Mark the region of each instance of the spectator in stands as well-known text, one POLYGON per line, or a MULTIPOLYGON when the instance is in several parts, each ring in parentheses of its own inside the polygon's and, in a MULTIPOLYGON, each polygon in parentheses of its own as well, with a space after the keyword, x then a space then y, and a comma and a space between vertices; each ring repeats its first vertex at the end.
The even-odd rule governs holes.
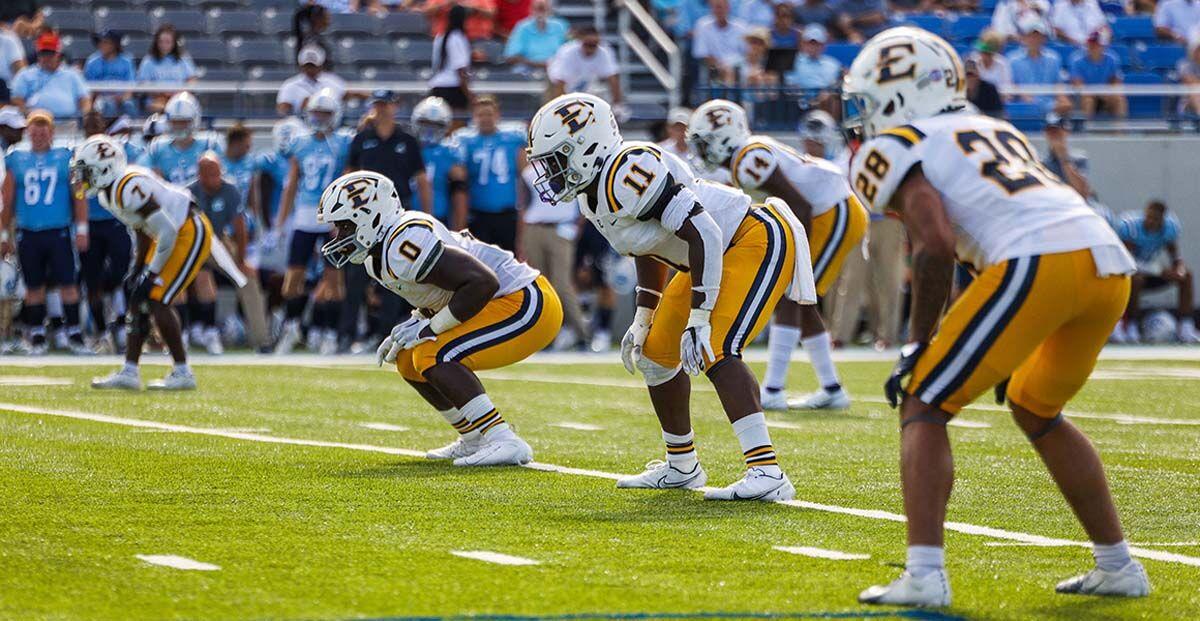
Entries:
POLYGON ((284 81, 277 94, 276 105, 277 112, 281 115, 298 115, 303 108, 304 101, 313 94, 323 89, 328 89, 340 100, 345 94, 345 82, 338 76, 323 69, 326 59, 326 52, 318 45, 308 44, 298 52, 299 73, 284 81))
MULTIPOLYGON (((1178 62, 1176 70, 1181 84, 1192 86, 1200 86, 1200 37, 1189 44, 1186 56, 1178 62)), ((1193 93, 1180 98, 1179 109, 1180 113, 1189 113, 1194 116, 1200 115, 1200 93, 1193 93)))
POLYGON ((319 4, 309 3, 298 9, 293 17, 293 28, 292 32, 297 50, 297 63, 299 52, 310 46, 319 47, 324 53, 327 58, 331 50, 323 35, 329 26, 331 21, 330 13, 325 7, 319 4))
POLYGON ((470 41, 491 39, 494 31, 494 20, 497 10, 497 0, 426 0, 420 10, 425 13, 430 23, 433 35, 440 35, 454 29, 449 25, 455 20, 452 16, 454 9, 461 8, 464 12, 461 29, 470 41))
POLYGON ((1156 35, 1161 39, 1186 45, 1189 41, 1190 33, 1200 25, 1200 0, 1161 0, 1154 10, 1153 21, 1156 35))
POLYGON ((1068 145, 1069 129, 1069 119, 1051 112, 1047 117, 1043 132, 1048 148, 1046 155, 1041 159, 1043 165, 1051 172, 1064 181, 1084 198, 1089 199, 1093 194, 1086 176, 1088 163, 1086 155, 1070 150, 1068 145))
MULTIPOLYGON (((1050 31, 1046 21, 1030 16, 1023 25, 1022 48, 1011 52, 1008 57, 1012 71, 1013 84, 1034 86, 1057 85, 1063 82, 1063 70, 1062 61, 1057 53, 1045 47, 1050 31)), ((1062 114, 1071 108, 1070 102, 1065 96, 1059 95, 1020 96, 1018 99, 1039 104, 1044 111, 1054 111, 1062 114)))
POLYGON ((1049 0, 1001 0, 994 9, 991 25, 991 29, 998 33, 1006 40, 1017 40, 1023 32, 1021 25, 1027 21, 1033 19, 1048 20, 1051 9, 1049 0))
POLYGON ((0 21, 0 103, 7 103, 10 99, 10 85, 13 78, 25 65, 25 51, 20 39, 7 23, 0 21))
POLYGON ((934 0, 888 0, 887 5, 890 11, 901 16, 905 14, 914 13, 930 13, 943 8, 939 3, 934 0))
POLYGON ((464 29, 468 10, 463 5, 454 5, 449 11, 446 31, 434 38, 432 63, 433 74, 428 83, 430 96, 440 97, 447 102, 456 114, 464 114, 469 107, 472 99, 469 70, 471 61, 471 47, 464 29))
POLYGON ((784 1, 775 5, 774 12, 774 17, 770 32, 771 39, 770 46, 772 50, 788 50, 799 51, 801 32, 795 25, 796 17, 792 6, 784 1))
POLYGON ((506 44, 504 55, 509 63, 520 66, 544 69, 560 47, 568 41, 569 26, 565 19, 552 15, 549 0, 534 0, 531 7, 531 15, 516 24, 506 44))
POLYGON ((739 67, 739 71, 742 85, 753 88, 768 87, 778 85, 780 80, 778 75, 768 70, 769 50, 771 36, 767 28, 754 28, 745 36, 746 46, 746 52, 742 62, 739 67))
POLYGON ((533 166, 527 166, 520 172, 528 202, 522 210, 524 223, 521 244, 522 255, 527 263, 544 274, 561 299, 563 311, 563 331, 555 342, 555 349, 570 347, 582 350, 591 338, 588 323, 584 318, 576 295, 573 276, 574 255, 581 217, 574 201, 567 205, 552 205, 542 200, 534 185, 538 175, 533 166))
MULTIPOLYGON (((120 34, 108 29, 95 38, 96 51, 89 56, 84 66, 84 78, 89 81, 114 82, 127 82, 132 83, 136 81, 136 74, 132 58, 123 52, 120 34)), ((132 92, 124 93, 106 93, 106 97, 123 106, 126 102, 132 102, 132 92)), ((131 114, 137 112, 132 107, 126 111, 131 114)))
POLYGON ((138 81, 171 84, 184 84, 194 81, 198 78, 195 67, 190 56, 186 54, 179 39, 175 27, 169 24, 161 24, 155 32, 148 52, 139 65, 137 75, 138 81))
POLYGON ((686 139, 687 129, 692 110, 682 107, 671 108, 668 114, 664 128, 666 134, 665 139, 657 143, 663 150, 669 152, 686 161, 691 160, 691 150, 686 139))
POLYGON ((836 5, 838 26, 846 39, 853 43, 862 43, 885 29, 888 25, 887 7, 884 0, 843 0, 836 5))
POLYGON ((838 13, 828 0, 804 0, 793 7, 795 23, 803 27, 813 23, 818 24, 830 30, 838 29, 838 13))
POLYGON ((23 39, 34 37, 44 27, 44 15, 39 6, 39 0, 5 0, 0 3, 0 23, 10 24, 17 36, 23 39))
POLYGON ((966 80, 966 89, 968 101, 974 105, 985 115, 1001 118, 1004 116, 1004 105, 996 86, 989 81, 981 77, 977 60, 967 59, 964 63, 964 69, 966 80))
MULTIPOLYGON (((5 106, 0 109, 0 157, 11 146, 21 142, 26 126, 25 118, 16 106, 5 106)), ((2 169, 0 169, 0 175, 2 175, 2 169)))
POLYGON ((508 38, 516 25, 530 16, 532 9, 532 0, 497 0, 495 16, 495 34, 502 38, 508 38))
POLYGON ((1012 84, 1012 76, 1011 67, 1007 58, 1001 54, 1005 43, 1004 37, 993 29, 986 29, 975 42, 974 49, 967 57, 967 59, 976 61, 980 78, 991 83, 1000 89, 1006 88, 1012 84))
POLYGON ((601 43, 600 34, 594 26, 588 25, 578 29, 576 40, 561 47, 548 64, 548 77, 551 83, 551 94, 555 96, 569 92, 589 91, 598 80, 606 83, 609 91, 609 101, 616 107, 621 105, 624 99, 620 83, 616 56, 610 47, 601 43))
POLYGON ((1138 272, 1132 277, 1130 299, 1126 311, 1124 329, 1127 340, 1133 342, 1140 340, 1138 326, 1141 319, 1140 294, 1143 289, 1174 285, 1178 291, 1178 304, 1177 311, 1179 340, 1186 343, 1200 343, 1200 333, 1196 328, 1193 313, 1193 281, 1191 272, 1180 254, 1178 243, 1181 233, 1181 226, 1176 216, 1167 213, 1167 206, 1161 201, 1155 200, 1150 202, 1142 214, 1132 213, 1123 218, 1118 232, 1122 240, 1133 255, 1138 265, 1138 272))
POLYGON ((746 44, 744 39, 747 29, 746 25, 738 19, 730 19, 730 0, 710 0, 711 14, 697 21, 693 36, 692 55, 704 64, 708 71, 710 81, 733 85, 736 77, 736 67, 744 57, 746 44))
MULTIPOLYGON (((1076 86, 1091 85, 1117 85, 1122 83, 1123 76, 1117 56, 1107 49, 1107 35, 1105 31, 1097 31, 1088 36, 1085 50, 1075 52, 1071 60, 1069 73, 1071 83, 1076 86)), ((1123 118, 1127 115, 1127 100, 1122 94, 1111 95, 1080 95, 1080 108, 1085 117, 1092 118, 1097 112, 1102 111, 1112 116, 1123 118)))
MULTIPOLYGON (((824 91, 836 87, 842 72, 842 66, 837 60, 824 53, 828 34, 824 27, 817 24, 809 24, 803 31, 801 52, 796 58, 793 69, 786 77, 786 83, 790 86, 805 89, 824 91)), ((832 112, 829 108, 838 103, 833 92, 822 92, 810 101, 810 107, 817 107, 832 112)))
POLYGON ((1108 22, 1097 0, 1056 0, 1051 14, 1051 20, 1056 38, 1076 46, 1084 46, 1090 34, 1097 31, 1108 29, 1108 22))
POLYGON ((62 64, 61 43, 57 32, 46 30, 36 39, 37 64, 23 68, 14 78, 11 87, 11 100, 25 110, 36 108, 45 109, 58 118, 78 118, 90 108, 89 92, 80 73, 76 69, 62 64))
POLYGON ((525 153, 526 139, 524 130, 500 127, 501 114, 498 101, 493 96, 482 96, 475 101, 473 107, 473 126, 459 131, 455 136, 459 146, 458 163, 466 168, 468 175, 469 212, 464 194, 455 195, 453 229, 467 228, 479 240, 516 252, 521 235, 517 207, 528 203, 523 196, 525 189, 517 177, 528 164, 525 153))
POLYGON ((767 28, 771 27, 774 21, 774 3, 768 0, 741 0, 737 6, 736 17, 740 20, 749 28, 767 28))

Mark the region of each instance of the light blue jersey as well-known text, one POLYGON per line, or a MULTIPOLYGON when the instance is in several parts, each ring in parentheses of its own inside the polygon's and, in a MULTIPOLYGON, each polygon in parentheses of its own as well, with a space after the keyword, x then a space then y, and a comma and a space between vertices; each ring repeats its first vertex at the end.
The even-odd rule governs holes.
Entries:
POLYGON ((280 152, 269 151, 256 154, 254 158, 254 173, 263 175, 260 186, 265 188, 266 203, 264 207, 264 217, 273 223, 278 212, 283 190, 289 171, 289 161, 286 155, 280 152))
MULTIPOLYGON (((88 203, 89 213, 88 217, 89 221, 101 221, 114 219, 115 217, 111 212, 101 206, 97 195, 88 199, 88 203)), ((139 145, 124 141, 123 146, 126 154, 127 162, 136 163, 144 153, 144 149, 139 145)))
POLYGON ((187 186, 198 178, 198 161, 202 155, 211 150, 220 155, 223 151, 218 142, 208 136, 198 135, 187 149, 179 149, 170 136, 160 136, 153 141, 140 160, 140 164, 155 170, 166 180, 176 185, 187 186))
POLYGON ((1144 211, 1129 211, 1122 215, 1118 230, 1119 237, 1130 249, 1136 260, 1140 262, 1151 262, 1170 245, 1177 243, 1182 228, 1178 219, 1171 213, 1166 214, 1161 228, 1154 231, 1148 230, 1145 225, 1145 216, 1144 211))
MULTIPOLYGON (((451 168, 458 163, 458 156, 455 145, 447 139, 437 143, 427 144, 422 147, 422 157, 425 164, 426 175, 432 187, 433 203, 430 213, 441 222, 448 225, 450 221, 452 208, 450 198, 449 175, 451 168)), ((416 201, 420 201, 419 193, 413 191, 416 201)), ((425 210, 425 205, 418 205, 420 209, 425 210)))
POLYGON ((69 168, 72 150, 56 146, 44 152, 34 153, 26 142, 11 149, 5 158, 7 174, 13 178, 16 229, 28 231, 41 231, 69 227, 73 221, 73 206, 69 178, 69 168))
POLYGON ((324 232, 329 229, 328 225, 317 223, 316 214, 321 194, 332 181, 342 174, 347 162, 352 133, 337 131, 328 134, 320 135, 310 132, 299 135, 286 150, 289 159, 297 162, 299 167, 298 186, 291 216, 294 229, 307 232, 324 232))
POLYGON ((465 128, 454 135, 458 148, 458 162, 467 168, 469 183, 470 208, 481 212, 498 213, 514 210, 517 204, 517 188, 519 171, 517 162, 518 152, 526 146, 525 131, 501 125, 495 133, 483 135, 474 128, 465 128))
POLYGON ((248 205, 252 179, 255 171, 256 157, 252 154, 248 153, 240 159, 235 161, 223 156, 221 159, 224 176, 235 187, 248 205))

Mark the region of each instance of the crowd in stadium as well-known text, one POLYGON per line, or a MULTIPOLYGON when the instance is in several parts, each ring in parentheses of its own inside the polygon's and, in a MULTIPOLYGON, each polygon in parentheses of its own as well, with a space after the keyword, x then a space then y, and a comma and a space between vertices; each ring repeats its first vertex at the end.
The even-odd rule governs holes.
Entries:
MULTIPOLYGON (((70 142, 55 138, 56 128, 70 136, 106 133, 122 140, 129 159, 190 190, 252 284, 237 290, 237 304, 218 312, 219 292, 230 284, 221 274, 205 270, 178 303, 192 345, 219 354, 227 345, 286 353, 302 346, 327 354, 362 351, 378 342, 406 311, 395 296, 381 294, 362 270, 335 271, 319 260, 328 227, 302 217, 334 178, 346 170, 374 170, 392 178, 406 207, 428 211, 451 227, 515 252, 546 275, 564 300, 565 329, 554 347, 602 350, 611 347, 613 314, 620 295, 632 289, 628 266, 577 213, 541 202, 525 157, 524 127, 475 81, 472 68, 482 62, 509 62, 517 74, 546 83, 546 97, 601 86, 619 115, 629 115, 614 53, 593 25, 570 27, 547 0, 443 2, 327 0, 284 7, 292 66, 277 93, 271 145, 256 150, 250 129, 238 123, 223 132, 206 131, 201 102, 184 89, 219 70, 189 54, 186 36, 198 26, 146 20, 144 33, 116 30, 86 4, 44 8, 29 0, 0 6, 0 146, 5 149, 0 254, 7 258, 0 299, 21 297, 18 332, 0 335, 6 351, 119 351, 123 345, 124 285, 132 254, 128 232, 94 200, 76 198, 69 181, 70 142), (393 91, 350 92, 335 60, 343 52, 329 30, 339 16, 353 13, 384 21, 391 15, 424 14, 433 36, 425 64, 429 97, 410 109, 393 91), (162 92, 96 92, 88 85, 97 82, 161 83, 162 92), (62 17, 88 13, 88 38, 66 34, 81 26, 62 17), (19 263, 23 289, 17 295, 13 265, 19 263), (352 99, 363 103, 354 115, 345 114, 352 99), (151 34, 141 50, 130 39, 151 34)), ((892 24, 911 23, 945 34, 964 53, 970 98, 982 111, 999 116, 1021 104, 1034 110, 1050 147, 1043 162, 1085 197, 1092 198, 1085 161, 1068 148, 1071 116, 1126 116, 1130 107, 1121 95, 1012 97, 1000 93, 1010 85, 1118 83, 1132 70, 1186 83, 1200 83, 1200 2, 1193 0, 1136 1, 1115 5, 1089 0, 920 1, 846 0, 773 3, 765 0, 656 0, 648 5, 690 58, 685 71, 689 85, 761 88, 791 87, 819 93, 808 97, 799 135, 807 152, 845 165, 848 156, 836 124, 841 104, 835 89, 862 41, 892 24)), ((902 343, 903 265, 871 267, 864 260, 848 265, 838 288, 824 303, 836 343, 902 343)), ((1192 278, 1178 251, 1179 221, 1160 202, 1109 219, 1146 267, 1142 287, 1178 286, 1178 340, 1200 342, 1192 320, 1192 278)), ((689 109, 675 108, 650 129, 663 147, 686 158, 689 109)), ((870 225, 871 246, 900 247, 905 241, 897 223, 881 218, 870 225)), ((1136 298, 1113 340, 1137 343, 1141 322, 1136 298)), ((196 1, 188 6, 211 7, 205 27, 210 31, 238 0, 196 1)), ((1179 112, 1200 112, 1200 95, 1178 101, 1179 112)))

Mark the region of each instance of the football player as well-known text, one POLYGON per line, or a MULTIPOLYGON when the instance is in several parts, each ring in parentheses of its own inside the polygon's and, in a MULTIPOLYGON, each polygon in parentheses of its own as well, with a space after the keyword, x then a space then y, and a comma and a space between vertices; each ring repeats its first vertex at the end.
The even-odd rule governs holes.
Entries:
MULTIPOLYGON (((734 185, 758 200, 773 196, 783 200, 798 218, 807 233, 817 294, 824 297, 834 283, 849 252, 859 250, 867 229, 870 215, 853 195, 842 170, 827 160, 800 153, 768 136, 750 135, 745 109, 727 100, 712 100, 694 110, 689 126, 688 140, 703 165, 711 169, 729 169, 734 185)), ((786 300, 779 303, 769 334, 767 367, 764 375, 761 398, 764 407, 771 410, 800 409, 847 409, 851 399, 842 386, 832 358, 832 341, 817 306, 803 306, 786 300), (787 371, 793 351, 798 343, 802 344, 816 373, 820 389, 803 399, 789 401, 784 393, 787 371)))
POLYGON ((392 181, 379 173, 360 171, 340 176, 322 194, 317 214, 318 221, 334 226, 333 239, 322 247, 322 254, 336 269, 351 263, 363 265, 370 276, 417 309, 409 320, 397 325, 377 349, 378 362, 394 363, 402 377, 461 434, 451 445, 427 453, 430 459, 451 459, 456 466, 481 466, 529 463, 533 450, 506 423, 483 388, 474 371, 503 367, 517 362, 551 344, 562 323, 562 310, 558 297, 544 276, 501 248, 478 241, 468 234, 450 231, 429 213, 403 210, 392 181))
POLYGON ((412 127, 422 146, 422 158, 425 163, 426 173, 432 186, 433 198, 431 207, 422 205, 423 211, 430 213, 444 224, 449 225, 451 220, 451 194, 465 193, 467 189, 465 167, 458 163, 458 151, 449 138, 448 133, 452 118, 452 112, 448 104, 440 97, 427 97, 419 102, 413 109, 411 120, 412 127))
POLYGON ((88 196, 98 196, 101 204, 136 233, 135 266, 126 283, 130 323, 124 367, 106 377, 93 380, 93 388, 140 390, 141 384, 138 364, 144 343, 149 333, 151 315, 174 361, 174 367, 164 380, 149 383, 151 390, 190 390, 196 387, 195 378, 188 364, 179 320, 171 306, 177 295, 189 285, 211 253, 230 278, 240 287, 245 281, 222 245, 212 243, 213 231, 206 217, 192 208, 192 197, 186 190, 164 181, 147 168, 128 165, 123 148, 106 135, 93 135, 77 147, 71 160, 71 180, 88 196))
POLYGON ((207 134, 197 136, 201 123, 201 106, 193 95, 183 91, 171 97, 162 111, 168 132, 150 142, 139 162, 171 183, 184 187, 197 179, 199 158, 208 151, 221 152, 220 145, 207 134))
POLYGON ((704 498, 722 500, 780 500, 794 497, 794 488, 779 466, 761 407, 756 379, 741 358, 742 347, 764 328, 776 303, 786 295, 796 302, 815 303, 807 245, 798 222, 785 205, 773 199, 764 205, 751 205, 750 197, 729 187, 695 179, 686 163, 652 143, 623 140, 609 103, 592 95, 573 93, 553 99, 534 116, 530 128, 529 160, 539 174, 535 187, 547 203, 578 201, 580 211, 619 253, 634 257, 637 275, 636 316, 621 344, 622 361, 629 372, 642 371, 666 442, 666 462, 652 461, 643 473, 618 480, 618 487, 639 488, 703 487, 707 477, 698 460, 690 420, 690 375, 706 374, 715 387, 743 451, 747 471, 742 479, 727 487, 707 491, 704 498))
POLYGON ((857 193, 873 211, 891 210, 902 219, 912 245, 912 294, 910 338, 885 386, 887 399, 900 407, 901 479, 909 543, 906 570, 892 584, 867 588, 858 598, 866 603, 929 606, 949 606, 951 593, 943 559, 943 523, 953 481, 952 456, 945 425, 959 410, 993 387, 998 401, 1007 401, 1016 423, 1028 437, 1092 541, 1095 569, 1057 584, 1057 592, 1137 597, 1149 594, 1150 587, 1144 568, 1130 556, 1099 456, 1084 434, 1062 416, 1062 409, 1086 381, 1128 298, 1134 262, 1105 221, 1088 207, 1081 196, 1042 166, 1028 139, 1006 121, 977 114, 967 103, 963 66, 957 52, 941 38, 916 28, 893 28, 874 37, 857 56, 844 81, 847 128, 859 125, 865 141, 853 157, 849 176, 857 193), (976 271, 976 278, 946 312, 956 257, 976 271))

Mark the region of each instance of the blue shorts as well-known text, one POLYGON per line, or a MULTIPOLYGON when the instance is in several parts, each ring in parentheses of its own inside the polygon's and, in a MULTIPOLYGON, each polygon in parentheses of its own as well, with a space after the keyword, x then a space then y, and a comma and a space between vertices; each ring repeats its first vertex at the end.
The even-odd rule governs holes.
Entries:
POLYGON ((44 287, 67 286, 76 284, 77 270, 76 254, 70 227, 38 231, 18 230, 16 235, 19 261, 26 287, 31 290, 44 287))
POLYGON ((111 292, 121 285, 129 269, 132 258, 132 238, 130 232, 124 224, 115 219, 93 220, 89 225, 89 249, 81 256, 80 267, 82 279, 91 293, 111 292))
POLYGON ((291 234, 288 256, 288 267, 299 267, 303 268, 308 266, 317 248, 329 240, 331 234, 323 232, 318 233, 295 230, 291 234))

